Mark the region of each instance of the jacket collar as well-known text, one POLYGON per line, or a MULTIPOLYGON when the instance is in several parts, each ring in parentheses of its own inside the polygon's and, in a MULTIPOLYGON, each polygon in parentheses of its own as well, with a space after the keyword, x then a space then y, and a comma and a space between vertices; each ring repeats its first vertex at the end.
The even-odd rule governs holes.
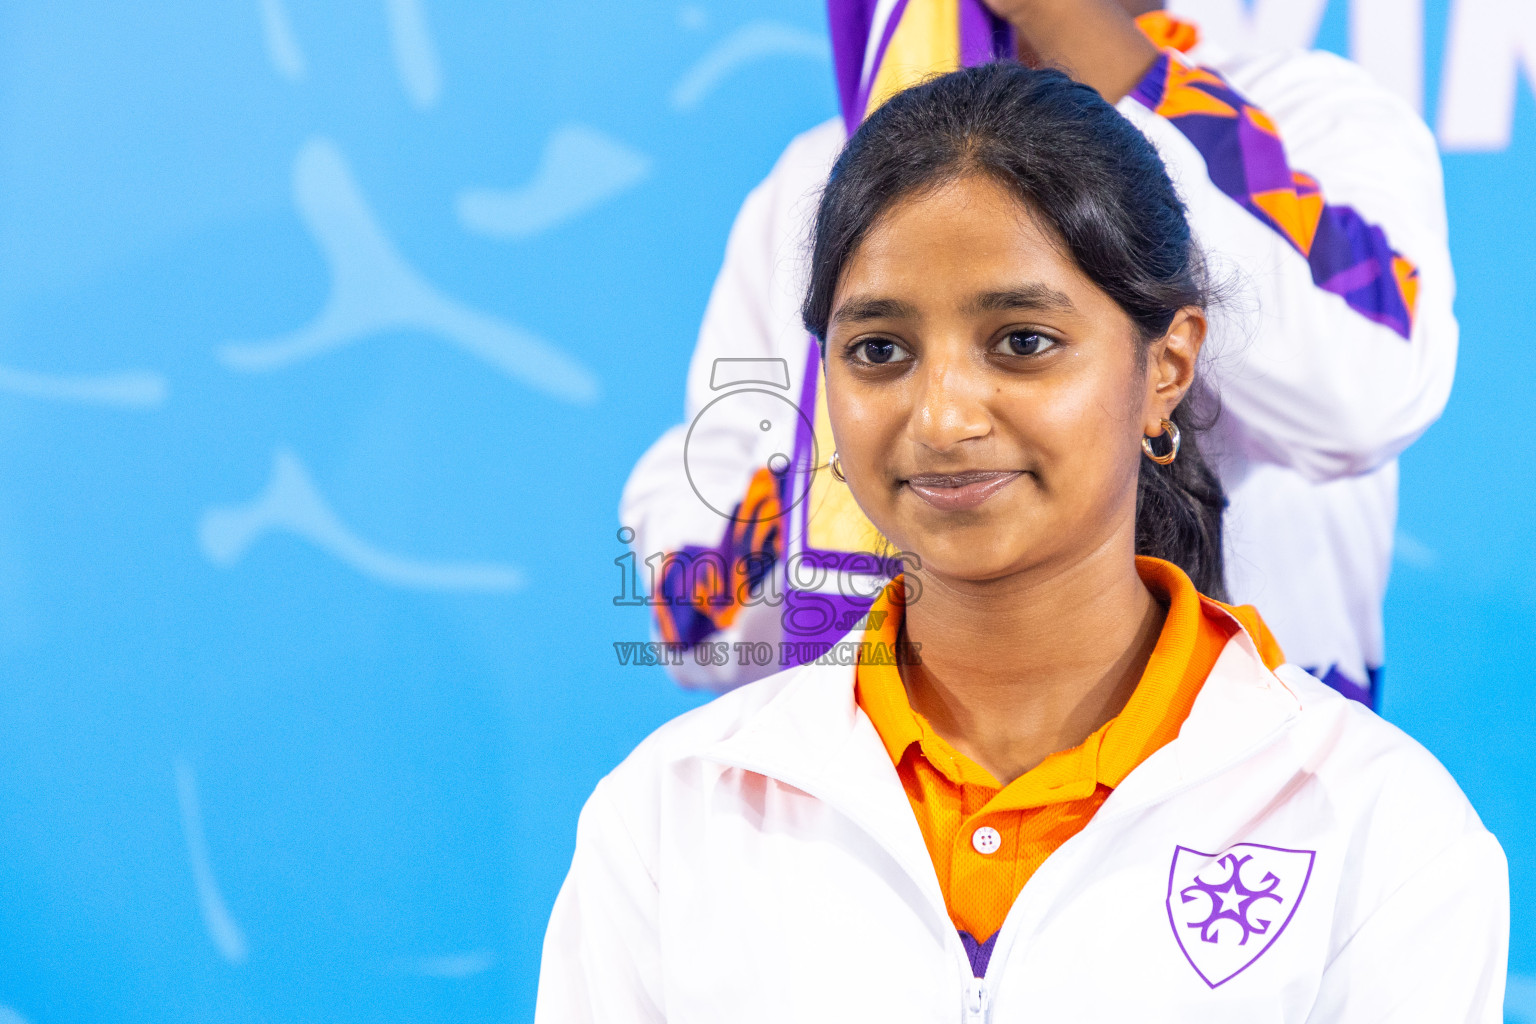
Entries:
MULTIPOLYGON (((869 719, 855 704, 855 666, 811 663, 793 670, 781 689, 737 731, 700 752, 703 758, 773 778, 816 797, 859 825, 897 858, 914 878, 938 895, 938 887, 919 828, 891 759, 869 719)), ((1113 800, 1120 807, 1149 805, 1235 765, 1268 744, 1303 709, 1300 697, 1264 665, 1253 641, 1240 621, 1216 605, 1215 609, 1232 620, 1236 630, 1213 667, 1178 736, 1131 772, 1116 789, 1113 800)), ((838 643, 856 645, 862 633, 855 629, 838 643)))
POLYGON ((1206 780, 1247 759, 1264 747, 1303 710, 1302 698, 1265 665, 1250 634, 1236 617, 1216 603, 1206 600, 1207 611, 1229 618, 1235 630, 1209 674, 1177 737, 1131 772, 1112 795, 1118 806, 1153 804, 1199 781, 1206 780))
MULTIPOLYGON (((945 904, 922 834, 895 767, 874 727, 855 701, 855 666, 811 663, 792 669, 781 690, 760 708, 742 728, 700 752, 705 759, 760 774, 804 791, 839 812, 875 839, 940 907, 945 904)), ((854 629, 832 648, 855 649, 863 631, 854 629)))

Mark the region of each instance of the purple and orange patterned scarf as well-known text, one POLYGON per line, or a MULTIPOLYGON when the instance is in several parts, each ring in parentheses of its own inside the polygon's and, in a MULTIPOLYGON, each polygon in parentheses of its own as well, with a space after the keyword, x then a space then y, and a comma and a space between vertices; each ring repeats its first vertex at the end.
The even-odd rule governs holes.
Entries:
POLYGON ((1012 28, 978 0, 829 0, 828 8, 840 107, 850 135, 866 115, 899 91, 931 76, 1015 54, 1012 28))

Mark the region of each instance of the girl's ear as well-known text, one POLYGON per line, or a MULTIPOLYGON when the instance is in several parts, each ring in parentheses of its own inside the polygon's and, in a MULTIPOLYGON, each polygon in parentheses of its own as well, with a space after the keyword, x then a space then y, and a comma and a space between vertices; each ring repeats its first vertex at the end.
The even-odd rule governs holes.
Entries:
POLYGON ((1201 308, 1190 306, 1178 311, 1164 336, 1151 345, 1148 354, 1148 391, 1146 407, 1147 420, 1143 425, 1143 432, 1149 436, 1162 434, 1161 420, 1169 419, 1194 382, 1198 359, 1207 331, 1207 319, 1201 308))

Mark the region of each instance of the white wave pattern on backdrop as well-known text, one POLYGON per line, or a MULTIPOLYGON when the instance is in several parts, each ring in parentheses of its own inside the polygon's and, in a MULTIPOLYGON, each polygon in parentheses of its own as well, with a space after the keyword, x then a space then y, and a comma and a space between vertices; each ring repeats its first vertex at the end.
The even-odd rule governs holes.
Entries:
POLYGON ((396 71, 402 86, 414 106, 420 110, 430 109, 438 102, 442 91, 442 77, 438 55, 430 34, 421 0, 386 0, 387 16, 396 71))
POLYGON ((496 952, 489 950, 476 950, 462 953, 402 959, 395 964, 396 972, 426 977, 453 979, 469 978, 484 973, 495 965, 497 958, 496 952))
POLYGON ((670 98, 671 109, 682 112, 693 110, 728 77, 743 67, 766 60, 789 58, 831 63, 831 49, 828 37, 781 23, 760 21, 742 26, 715 45, 686 72, 673 88, 670 98))
POLYGON ((0 1005, 0 1024, 29 1024, 26 1018, 22 1016, 19 1012, 8 1006, 0 1005))
POLYGON ((130 371, 108 374, 84 375, 67 375, 29 371, 0 365, 0 392, 50 401, 131 409, 153 409, 163 405, 169 394, 169 383, 162 374, 150 371, 130 371))
POLYGON ((178 798, 184 835, 203 921, 209 936, 223 958, 234 966, 244 964, 248 958, 248 946, 244 933, 227 908, 211 867, 193 770, 185 759, 177 759, 175 766, 178 798))
POLYGON ((1422 570, 1432 570, 1439 565, 1439 554, 1435 549, 1413 534, 1399 528, 1395 533, 1393 555, 1395 561, 1422 570))
POLYGON ((307 71, 302 51, 298 44, 284 0, 261 0, 261 12, 265 45, 268 57, 274 68, 281 77, 291 82, 301 81, 307 71))
POLYGON ((554 397, 584 406, 597 400, 599 384, 585 367, 547 342, 499 318, 474 309, 442 292, 404 259, 368 205, 342 153, 330 139, 314 138, 303 145, 295 160, 293 189, 299 214, 327 260, 333 285, 325 306, 310 323, 290 333, 261 341, 229 343, 219 349, 220 360, 232 370, 255 373, 279 370, 387 331, 417 331, 437 337, 480 359, 509 377, 554 397))
POLYGON ((524 577, 518 569, 502 563, 427 561, 386 552, 358 536, 343 523, 319 491, 301 460, 288 448, 275 450, 270 478, 264 489, 251 501, 241 505, 210 508, 203 513, 199 529, 199 544, 209 562, 224 568, 235 566, 260 536, 281 531, 300 537, 371 579, 390 586, 428 591, 505 593, 522 587, 524 577))
POLYGON ((518 189, 463 189, 456 202, 459 220, 467 230, 494 238, 522 238, 538 234, 610 200, 640 183, 651 171, 651 161, 647 156, 596 130, 579 124, 567 124, 557 129, 546 143, 532 180, 518 189))

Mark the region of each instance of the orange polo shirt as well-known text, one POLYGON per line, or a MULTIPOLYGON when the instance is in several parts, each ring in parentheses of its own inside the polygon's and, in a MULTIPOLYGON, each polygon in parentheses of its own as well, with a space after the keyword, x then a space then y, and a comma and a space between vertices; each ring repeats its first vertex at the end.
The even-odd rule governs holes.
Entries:
MULTIPOLYGON (((1236 626, 1219 611, 1225 608, 1247 628, 1270 668, 1284 662, 1277 644, 1253 608, 1224 606, 1199 594, 1183 570, 1165 561, 1139 556, 1136 567, 1145 585, 1168 607, 1165 623, 1142 677, 1122 711, 1075 748, 1055 753, 1003 788, 989 773, 936 734, 923 716, 913 710, 896 664, 860 664, 856 671, 856 699, 874 725, 898 771, 922 831, 952 919, 980 976, 990 955, 990 943, 1025 883, 1053 851, 1084 827, 1110 793, 1138 765, 1177 735, 1202 685, 1236 626)), ((885 588, 871 609, 861 652, 878 642, 895 651, 905 606, 900 576, 885 588)))

